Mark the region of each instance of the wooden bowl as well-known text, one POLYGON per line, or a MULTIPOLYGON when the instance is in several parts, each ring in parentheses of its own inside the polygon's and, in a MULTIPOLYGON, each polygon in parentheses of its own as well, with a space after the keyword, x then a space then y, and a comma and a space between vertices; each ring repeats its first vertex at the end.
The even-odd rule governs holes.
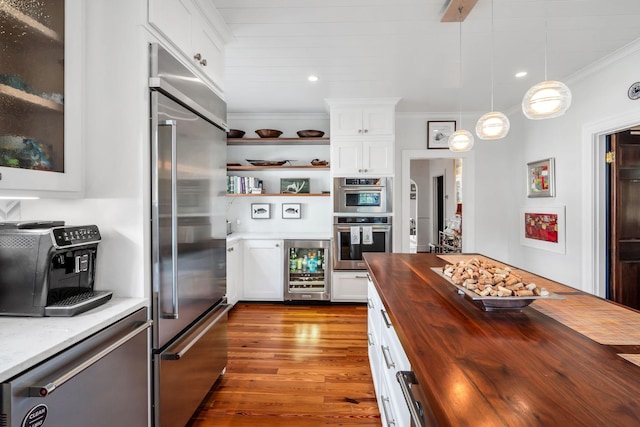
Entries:
POLYGON ((227 137, 230 138, 241 138, 245 135, 245 131, 240 130, 236 129, 229 129, 229 130, 227 133, 227 137))
POLYGON ((315 130, 299 130, 301 131, 297 131, 297 135, 302 138, 308 138, 321 137, 325 134, 324 133, 323 131, 315 130))
POLYGON ((259 130, 255 130, 255 133, 259 135, 262 138, 275 138, 279 137, 282 133, 282 131, 271 129, 257 129, 259 130))

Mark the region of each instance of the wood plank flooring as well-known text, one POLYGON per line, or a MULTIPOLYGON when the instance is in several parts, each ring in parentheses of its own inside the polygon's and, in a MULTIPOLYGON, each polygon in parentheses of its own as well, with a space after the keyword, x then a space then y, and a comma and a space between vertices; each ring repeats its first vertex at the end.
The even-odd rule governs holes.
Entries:
POLYGON ((381 424, 370 371, 367 352, 367 307, 363 305, 295 305, 252 303, 237 303, 229 315, 229 360, 226 373, 209 394, 188 425, 189 427, 234 426, 268 427, 347 426, 353 425, 372 426, 381 424))

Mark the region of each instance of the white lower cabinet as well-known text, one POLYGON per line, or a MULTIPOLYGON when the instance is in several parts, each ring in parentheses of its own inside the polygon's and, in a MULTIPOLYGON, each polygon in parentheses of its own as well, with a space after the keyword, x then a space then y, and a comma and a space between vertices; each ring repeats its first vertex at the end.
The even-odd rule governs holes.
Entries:
POLYGON ((409 410, 395 373, 402 371, 411 371, 410 364, 378 294, 372 282, 368 280, 368 321, 369 357, 375 389, 383 426, 409 426, 411 422, 409 410))
POLYGON ((232 243, 229 243, 227 247, 227 255, 226 259, 227 265, 227 300, 228 304, 235 304, 240 298, 240 292, 242 288, 243 279, 242 262, 242 241, 236 241, 232 243))
POLYGON ((331 300, 338 302, 367 302, 367 285, 368 277, 366 271, 334 271, 332 274, 332 285, 331 300))
POLYGON ((239 299, 248 300, 271 301, 283 301, 284 284, 283 268, 283 240, 245 240, 243 244, 242 256, 243 262, 242 294, 239 299))

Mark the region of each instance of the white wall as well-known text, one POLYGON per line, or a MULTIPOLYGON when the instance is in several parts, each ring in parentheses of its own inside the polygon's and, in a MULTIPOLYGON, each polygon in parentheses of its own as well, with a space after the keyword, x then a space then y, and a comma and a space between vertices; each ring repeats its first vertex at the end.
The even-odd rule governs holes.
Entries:
MULTIPOLYGON (((231 221, 233 230, 239 232, 296 232, 331 233, 332 217, 332 197, 304 197, 288 196, 286 197, 227 197, 227 219, 231 221), (251 207, 252 203, 269 203, 271 211, 271 219, 251 219, 251 207), (300 203, 302 218, 298 219, 282 219, 282 203, 300 203)), ((327 114, 241 114, 237 113, 228 115, 228 123, 231 128, 246 131, 245 138, 256 138, 255 129, 275 129, 283 131, 282 137, 297 138, 296 131, 309 129, 325 131, 325 137, 329 137, 329 118, 327 114)), ((329 145, 298 146, 292 145, 265 145, 261 147, 259 144, 250 146, 228 146, 228 161, 247 165, 246 159, 269 160, 292 160, 291 165, 309 165, 312 159, 329 160, 330 149, 329 145)), ((255 176, 264 180, 267 193, 278 193, 280 189, 280 178, 309 178, 312 194, 331 190, 330 170, 295 169, 288 170, 237 172, 230 172, 230 174, 245 176, 255 176)))

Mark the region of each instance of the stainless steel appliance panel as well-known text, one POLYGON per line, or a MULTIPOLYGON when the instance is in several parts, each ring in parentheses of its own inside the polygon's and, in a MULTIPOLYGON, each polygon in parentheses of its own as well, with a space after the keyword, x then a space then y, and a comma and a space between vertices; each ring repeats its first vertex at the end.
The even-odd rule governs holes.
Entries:
POLYGON ((392 178, 368 178, 362 177, 342 178, 334 178, 334 213, 356 213, 377 214, 392 213, 392 178))
POLYGON ((165 345, 207 310, 224 297, 226 290, 226 204, 223 196, 226 192, 226 181, 221 177, 226 174, 226 159, 224 155, 225 132, 161 93, 152 92, 152 99, 157 107, 156 144, 155 151, 157 170, 154 182, 154 270, 154 295, 157 299, 156 333, 154 337, 154 347, 159 348, 165 345))
POLYGON ((185 425, 218 377, 226 367, 228 346, 227 341, 227 326, 228 312, 232 306, 228 305, 220 305, 211 312, 164 351, 154 356, 155 370, 155 380, 159 385, 156 389, 155 401, 160 403, 155 408, 155 425, 171 427, 185 425))
POLYGON ((366 268, 362 255, 366 252, 392 252, 392 228, 391 217, 335 217, 333 229, 333 270, 365 270, 366 268), (370 227, 372 242, 367 244, 364 240, 364 231, 363 227, 370 227), (355 226, 358 228, 357 244, 352 239, 352 232, 355 226))
POLYGON ((131 315, 32 369, 0 385, 0 425, 10 427, 38 426, 63 427, 88 425, 109 427, 114 426, 132 427, 147 426, 149 410, 146 404, 148 397, 149 367, 148 332, 147 309, 143 308, 131 315))

